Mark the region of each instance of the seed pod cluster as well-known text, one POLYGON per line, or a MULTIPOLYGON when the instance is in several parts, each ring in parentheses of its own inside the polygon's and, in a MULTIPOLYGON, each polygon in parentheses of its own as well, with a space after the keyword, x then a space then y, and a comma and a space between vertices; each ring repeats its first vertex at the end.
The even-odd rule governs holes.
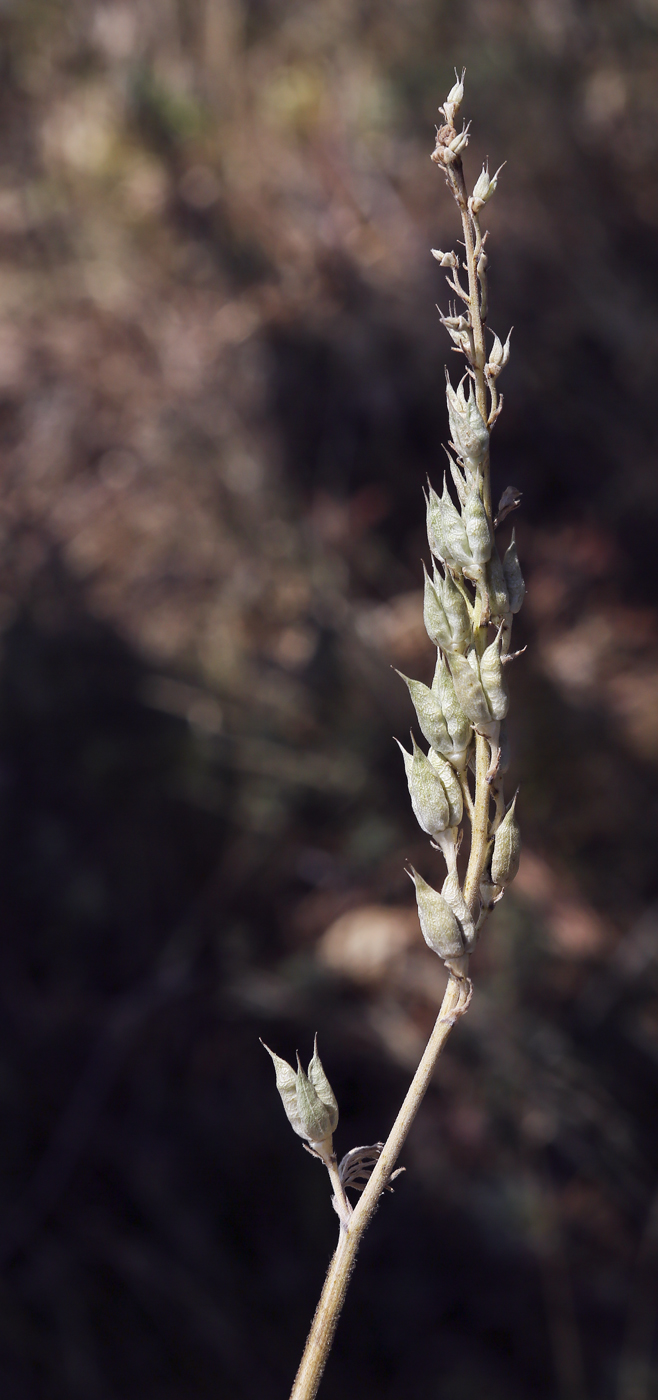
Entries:
MULTIPOLYGON (((466 373, 455 388, 446 373, 446 393, 450 440, 447 452, 449 467, 439 492, 429 483, 426 496, 427 537, 433 559, 431 575, 425 570, 423 615, 426 631, 438 654, 432 686, 404 676, 420 731, 430 747, 426 756, 413 737, 411 754, 401 746, 413 811, 422 829, 443 852, 448 869, 440 894, 412 869, 423 936, 456 975, 462 975, 485 914, 517 874, 521 841, 515 815, 516 797, 506 809, 502 783, 508 762, 506 719, 509 703, 506 669, 513 621, 526 595, 513 532, 502 559, 497 547, 489 491, 489 457, 491 433, 502 406, 496 382, 510 359, 510 334, 504 342, 497 334, 486 349, 487 259, 478 215, 496 192, 502 165, 492 177, 485 165, 469 198, 460 158, 468 139, 468 127, 459 133, 454 124, 464 93, 462 73, 441 109, 446 124, 439 129, 432 159, 443 168, 471 238, 463 240, 468 261, 462 264, 456 252, 432 251, 457 299, 440 318, 456 349, 466 358, 466 373), (478 823, 472 832, 468 870, 461 884, 457 857, 465 818, 478 823), (462 269, 469 273, 468 290, 459 279, 462 269)), ((520 493, 508 487, 501 500, 497 525, 519 504, 520 493)))

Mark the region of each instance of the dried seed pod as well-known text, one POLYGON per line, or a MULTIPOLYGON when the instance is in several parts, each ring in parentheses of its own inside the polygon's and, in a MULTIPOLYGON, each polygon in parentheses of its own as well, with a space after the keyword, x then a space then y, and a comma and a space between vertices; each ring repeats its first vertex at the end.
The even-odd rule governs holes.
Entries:
POLYGON ((439 555, 445 563, 462 568, 473 562, 467 534, 464 523, 449 494, 446 480, 444 475, 444 486, 442 495, 439 501, 438 530, 435 525, 437 539, 443 547, 443 552, 439 555))
POLYGON ((472 641, 472 626, 469 608, 463 594, 451 575, 450 571, 446 569, 441 589, 441 600, 444 612, 451 634, 452 644, 449 649, 464 652, 472 641))
POLYGON ((510 544, 504 555, 502 567, 509 596, 511 613, 515 614, 519 612, 525 597, 525 585, 517 554, 514 529, 510 544))
POLYGON ((473 214, 478 214, 482 208, 495 192, 499 175, 506 162, 503 163, 491 178, 489 174, 488 164, 484 166, 473 190, 473 194, 469 200, 469 208, 473 214))
POLYGON ((489 431, 479 411, 470 380, 468 396, 464 392, 464 380, 460 382, 456 392, 453 388, 446 372, 446 394, 452 442, 459 455, 472 471, 481 463, 489 444, 489 431))
POLYGON ((397 674, 406 682, 416 714, 421 732, 432 747, 441 752, 452 749, 452 743, 438 697, 420 681, 410 679, 398 670, 397 674))
POLYGON ((460 506, 463 510, 468 497, 468 492, 464 476, 456 463, 447 448, 445 450, 449 461, 451 474, 456 491, 460 506))
POLYGON ((453 269, 457 268, 459 264, 456 255, 452 252, 444 252, 441 250, 431 249, 432 256, 439 262, 441 267, 447 267, 453 269))
POLYGON ((421 828, 430 836, 438 838, 452 822, 451 815, 451 804, 447 795, 441 776, 430 763, 417 744, 412 734, 412 754, 408 753, 396 739, 403 756, 413 812, 421 828))
POLYGON ((287 1117, 295 1132, 309 1143, 318 1144, 329 1142, 337 1125, 339 1115, 337 1102, 322 1066, 317 1050, 317 1035, 314 1044, 314 1054, 308 1068, 308 1076, 304 1072, 298 1058, 297 1071, 262 1042, 274 1064, 277 1085, 287 1117))
POLYGON ((440 749, 458 771, 464 767, 467 751, 472 738, 472 726, 458 701, 452 677, 446 663, 439 656, 432 685, 432 692, 438 696, 448 733, 455 751, 454 755, 449 754, 446 749, 440 749))
POLYGON ((459 975, 463 975, 463 959, 465 948, 463 937, 456 918, 448 903, 439 892, 435 890, 412 868, 408 872, 415 885, 419 917, 422 934, 429 947, 434 951, 459 975))
MULTIPOLYGON (((436 581, 431 581, 423 564, 424 574, 424 595, 423 614, 425 630, 433 644, 446 650, 452 650, 452 631, 445 612, 443 604, 436 581)), ((439 587, 442 582, 439 578, 439 587)))
POLYGON ((490 725, 493 719, 480 678, 479 664, 476 650, 472 647, 466 658, 456 653, 450 656, 450 667, 457 699, 464 713, 476 728, 490 725))
POLYGON ((499 721, 505 718, 508 710, 509 700, 503 681, 503 670, 501 658, 502 623, 495 639, 485 650, 480 660, 480 677, 489 705, 490 710, 494 720, 499 721))
POLYGON ((515 807, 517 796, 516 794, 495 835, 491 867, 492 882, 498 886, 505 886, 513 880, 518 872, 521 848, 521 840, 519 827, 515 817, 515 807))
POLYGON ((506 366, 509 360, 510 354, 510 338, 513 330, 510 330, 505 343, 503 345, 498 336, 494 334, 494 343, 490 353, 489 359, 485 367, 485 374, 488 380, 495 380, 506 366))
POLYGON ((455 915, 460 926, 465 947, 469 951, 474 947, 476 940, 476 931, 474 922, 460 886, 456 867, 448 873, 442 888, 441 893, 455 915))
POLYGON ((469 547, 474 561, 479 564, 486 563, 490 557, 492 544, 490 525, 487 516, 478 488, 474 486, 469 495, 463 513, 463 519, 467 535, 469 547))
POLYGON ((427 758, 428 762, 435 771, 443 786, 449 809, 449 819, 446 825, 458 827, 461 823, 463 814, 463 796, 461 786, 449 761, 443 756, 430 748, 427 758))

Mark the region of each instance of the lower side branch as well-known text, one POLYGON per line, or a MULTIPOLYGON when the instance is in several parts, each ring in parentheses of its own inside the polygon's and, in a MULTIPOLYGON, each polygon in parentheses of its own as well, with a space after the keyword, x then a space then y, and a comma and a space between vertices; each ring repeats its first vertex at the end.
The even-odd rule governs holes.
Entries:
POLYGON ((437 1060, 454 1025, 468 1007, 472 990, 469 980, 451 975, 433 1031, 400 1110, 368 1183, 347 1225, 341 1224, 339 1243, 332 1259, 291 1394, 290 1400, 314 1400, 327 1360, 361 1239, 376 1209, 430 1082, 437 1060))

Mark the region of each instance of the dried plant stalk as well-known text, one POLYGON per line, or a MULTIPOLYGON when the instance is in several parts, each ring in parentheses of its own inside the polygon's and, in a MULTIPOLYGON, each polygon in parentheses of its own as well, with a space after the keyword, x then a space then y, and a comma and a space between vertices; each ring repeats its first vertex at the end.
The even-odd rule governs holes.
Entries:
POLYGON ((426 755, 412 736, 412 753, 402 750, 412 806, 419 823, 446 860, 447 873, 440 892, 434 889, 412 868, 421 928, 426 943, 446 962, 450 975, 436 1024, 386 1143, 352 1150, 339 1166, 332 1145, 339 1109, 316 1051, 306 1073, 273 1055, 279 1091, 292 1126, 329 1171, 341 1231, 291 1394, 291 1400, 311 1400, 317 1392, 362 1236, 395 1173, 396 1161, 430 1082, 438 1058, 453 1026, 470 1004, 469 957, 487 916, 517 872, 521 841, 515 815, 516 797, 506 806, 503 784, 507 763, 505 721, 509 704, 503 669, 509 661, 513 617, 522 605, 525 589, 513 539, 501 561, 493 531, 519 502, 521 493, 508 486, 493 520, 488 460, 491 432, 503 406, 496 383, 509 358, 509 334, 504 345, 496 334, 488 351, 485 340, 488 301, 486 239, 480 227, 481 212, 496 190, 498 177, 483 169, 469 197, 460 156, 468 144, 469 127, 458 132, 454 123, 464 96, 463 72, 445 101, 432 160, 443 169, 460 213, 465 257, 432 249, 457 300, 441 318, 457 351, 465 356, 467 370, 455 391, 447 376, 446 390, 451 439, 447 452, 452 493, 446 473, 441 496, 429 485, 426 502, 428 540, 433 559, 433 577, 425 576, 424 619, 429 637, 437 648, 437 665, 431 688, 405 677, 421 732, 430 746, 426 755), (470 846, 465 876, 460 877, 458 860, 465 820, 470 826, 470 846), (363 1191, 354 1209, 346 1195, 349 1188, 363 1191))

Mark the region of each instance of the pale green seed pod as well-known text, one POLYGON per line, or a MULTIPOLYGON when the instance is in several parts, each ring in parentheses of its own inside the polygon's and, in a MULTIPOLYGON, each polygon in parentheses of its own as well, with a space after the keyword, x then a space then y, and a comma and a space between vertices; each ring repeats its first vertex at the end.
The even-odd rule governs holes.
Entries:
MULTIPOLYGON (((463 958, 465 950, 464 941, 456 918, 450 906, 439 892, 435 890, 411 867, 409 873, 415 885, 419 917, 422 934, 428 946, 450 966, 453 961, 463 958)), ((461 965, 458 961, 454 970, 461 972, 461 965)))
POLYGON ((450 631, 452 640, 452 645, 450 649, 464 652, 471 643, 472 639, 472 627, 469 609, 463 594, 453 579, 450 571, 446 569, 441 588, 441 601, 450 631))
POLYGON ((446 826, 459 826, 462 820, 463 812, 463 797, 462 790, 453 768, 448 760, 443 756, 430 748, 427 758, 431 766, 442 783, 449 810, 449 816, 446 826))
POLYGON ((332 1117, 331 1132, 335 1131, 338 1122, 339 1114, 338 1104, 321 1062, 317 1048, 317 1033, 314 1038, 314 1053, 308 1067, 308 1078, 320 1100, 332 1117))
POLYGON ((515 614, 519 612, 525 597, 525 584, 520 566, 516 546, 514 529, 510 544, 504 555, 502 567, 509 596, 511 613, 515 614))
POLYGON ((521 848, 520 830, 515 817, 515 806, 517 798, 516 794, 495 835, 491 867, 493 885, 503 886, 508 884, 515 878, 519 867, 521 848))
POLYGON ((403 756, 412 808, 420 827, 435 840, 451 823, 451 806, 441 776, 432 766, 417 744, 412 734, 413 749, 411 755, 406 751, 400 742, 396 740, 403 756))
POLYGON ((476 931, 474 922, 460 886, 457 871, 455 867, 448 874, 442 887, 441 894, 452 910, 459 924, 466 949, 470 951, 476 942, 476 931))
POLYGON ((450 739, 455 751, 455 756, 451 755, 444 749, 439 750, 444 753, 459 771, 465 763, 456 759, 456 754, 466 755, 472 736, 472 726, 458 701, 452 677, 445 662, 439 656, 431 690, 438 697, 450 739))
POLYGON ((472 556, 464 523, 449 494, 444 476, 444 488, 439 503, 438 528, 434 527, 437 540, 443 551, 438 553, 445 563, 462 568, 474 562, 472 556))
POLYGON ((397 674, 406 682, 421 731, 429 744, 439 752, 445 752, 453 747, 441 706, 435 694, 421 682, 407 677, 398 670, 397 674))
POLYGON ((445 612, 440 594, 435 582, 430 579, 423 564, 424 574, 424 595, 423 614, 425 630, 433 644, 446 650, 452 650, 452 631, 445 612))
POLYGON ((467 535, 469 547, 474 561, 479 564, 486 563, 490 558, 492 545, 491 532, 485 509, 476 485, 469 494, 463 513, 463 520, 467 535))
POLYGON ((503 619, 510 614, 510 603, 502 564, 495 543, 490 558, 485 567, 485 584, 488 592, 491 616, 493 620, 503 619))
POLYGON ((501 648, 502 623, 497 635, 493 642, 486 648, 480 660, 480 677, 489 705, 494 720, 500 721, 506 717, 509 704, 509 698, 504 685, 501 648))
POLYGON ((468 497, 468 492, 464 478, 462 473, 449 452, 445 448, 449 461, 451 474, 455 487, 460 506, 463 510, 468 497))
POLYGON ((457 699, 464 713, 475 727, 491 724, 492 716, 480 678, 478 658, 475 649, 471 650, 465 658, 456 653, 450 656, 450 667, 457 699))
POLYGON ((489 431, 479 411, 470 380, 468 386, 468 397, 464 392, 464 380, 459 385, 457 391, 453 389, 446 372, 446 394, 452 442, 462 460, 473 470, 482 460, 489 444, 489 431))
POLYGON ((296 1133, 309 1143, 322 1143, 330 1139, 338 1123, 338 1105, 318 1055, 316 1035, 313 1056, 308 1068, 308 1077, 304 1072, 298 1058, 297 1072, 284 1060, 273 1052, 262 1042, 275 1065, 276 1082, 288 1120, 296 1133))

